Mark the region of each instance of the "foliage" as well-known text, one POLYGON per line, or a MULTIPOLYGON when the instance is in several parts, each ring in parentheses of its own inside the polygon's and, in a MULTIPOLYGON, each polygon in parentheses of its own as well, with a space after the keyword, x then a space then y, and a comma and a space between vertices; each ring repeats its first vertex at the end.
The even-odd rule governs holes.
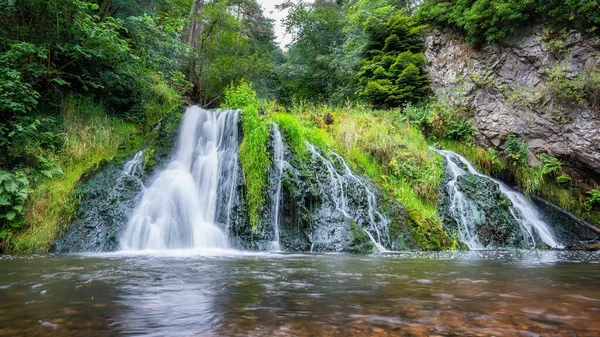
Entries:
POLYGON ((270 165, 270 159, 267 150, 267 144, 270 130, 269 126, 259 114, 259 103, 256 97, 256 93, 252 89, 250 85, 245 82, 241 82, 238 86, 232 86, 226 92, 222 108, 240 109, 242 112, 243 124, 242 128, 244 137, 239 149, 239 157, 246 186, 246 196, 249 207, 249 218, 254 230, 258 228, 260 217, 260 211, 266 199, 265 190, 268 169, 270 165))
POLYGON ((308 141, 325 151, 330 150, 340 153, 358 173, 364 174, 374 181, 379 188, 387 193, 403 205, 407 210, 413 235, 424 249, 440 248, 450 244, 441 226, 437 211, 437 192, 443 180, 442 160, 430 150, 427 142, 418 129, 405 122, 395 110, 381 111, 373 110, 361 105, 349 105, 339 108, 323 105, 302 104, 294 105, 287 113, 276 111, 266 116, 277 123, 286 141, 297 155, 304 156, 306 152, 305 141, 308 141))
POLYGON ((239 84, 241 80, 251 81, 263 96, 270 96, 273 74, 273 57, 277 52, 272 20, 266 18, 257 0, 231 1, 215 1, 201 0, 193 2, 191 15, 192 21, 186 32, 186 38, 192 49, 191 54, 184 61, 184 66, 187 78, 194 85, 189 95, 193 101, 205 106, 215 106, 222 100, 225 90, 232 84, 239 84))
POLYGON ((426 60, 422 52, 423 46, 420 36, 423 28, 414 21, 402 11, 397 11, 393 6, 386 6, 376 10, 374 14, 368 18, 364 24, 364 29, 369 38, 368 53, 371 57, 361 63, 361 69, 359 75, 360 81, 365 89, 359 94, 377 107, 395 107, 409 102, 414 103, 429 93, 428 79, 422 68, 425 64, 426 60))
POLYGON ((475 133, 475 131, 472 125, 467 119, 463 117, 458 120, 454 120, 449 122, 446 128, 445 134, 445 138, 452 140, 467 141, 467 142, 471 140, 475 133))
POLYGON ((526 143, 520 140, 517 136, 513 134, 509 134, 506 139, 505 146, 507 152, 507 156, 514 167, 520 165, 527 163, 527 157, 529 153, 529 149, 526 143))
POLYGON ((587 200, 586 201, 586 206, 590 209, 596 205, 600 205, 600 190, 596 189, 591 190, 586 192, 589 196, 587 200))
MULTIPOLYGON (((26 176, 19 172, 14 174, 4 170, 0 170, 0 218, 14 226, 18 219, 22 218, 25 202, 30 191, 29 182, 26 176)), ((3 225, 1 228, 0 226, 0 231, 4 232, 6 230, 3 225)))
POLYGON ((436 25, 454 27, 465 33, 467 42, 477 45, 487 42, 498 42, 518 31, 524 26, 537 19, 547 19, 551 26, 558 27, 570 26, 585 31, 590 34, 597 34, 600 26, 600 4, 595 0, 513 0, 509 1, 501 0, 426 0, 417 13, 418 19, 422 22, 429 22, 436 25))
POLYGON ((56 155, 57 165, 61 166, 64 174, 42 179, 35 185, 26 203, 24 220, 25 224, 24 231, 15 233, 10 242, 10 248, 16 251, 48 251, 55 237, 64 226, 68 225, 78 202, 74 190, 83 175, 94 170, 117 155, 121 145, 125 143, 136 130, 134 125, 125 123, 119 119, 108 115, 104 107, 93 102, 90 97, 80 96, 70 96, 64 100, 61 110, 62 119, 61 128, 64 132, 64 141, 60 151, 56 155))
POLYGON ((425 105, 415 106, 409 104, 402 111, 402 115, 414 126, 420 129, 427 138, 459 140, 469 143, 475 134, 475 131, 472 125, 465 117, 462 109, 458 108, 452 108, 447 104, 438 101, 434 101, 425 105))

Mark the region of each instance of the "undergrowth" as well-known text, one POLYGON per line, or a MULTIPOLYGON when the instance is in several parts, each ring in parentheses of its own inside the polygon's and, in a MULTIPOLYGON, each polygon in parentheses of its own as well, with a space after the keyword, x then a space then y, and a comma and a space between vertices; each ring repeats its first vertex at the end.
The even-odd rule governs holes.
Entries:
POLYGON ((96 169, 105 162, 110 160, 117 154, 119 146, 125 142, 132 133, 136 132, 135 126, 107 115, 102 106, 94 103, 89 98, 81 97, 69 97, 63 103, 62 111, 63 115, 64 141, 61 151, 58 155, 58 162, 64 174, 54 179, 47 179, 40 181, 33 191, 30 198, 26 203, 25 216, 26 230, 16 235, 11 241, 12 251, 48 251, 51 245, 62 226, 68 224, 77 205, 77 201, 73 192, 81 177, 86 173, 96 169))

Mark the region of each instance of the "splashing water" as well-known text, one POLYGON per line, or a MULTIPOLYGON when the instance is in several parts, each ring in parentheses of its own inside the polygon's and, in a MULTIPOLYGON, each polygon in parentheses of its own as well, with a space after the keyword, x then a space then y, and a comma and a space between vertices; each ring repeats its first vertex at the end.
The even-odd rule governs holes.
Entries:
POLYGON ((193 106, 188 108, 182 120, 175 156, 165 169, 158 173, 149 187, 144 190, 140 203, 133 213, 121 238, 121 248, 125 250, 148 250, 206 248, 228 248, 228 238, 215 223, 218 191, 222 188, 230 190, 236 179, 230 176, 236 171, 228 166, 237 164, 237 151, 238 147, 237 130, 238 111, 209 111, 193 106))
POLYGON ((346 161, 337 153, 331 151, 331 156, 337 160, 343 167, 342 173, 338 172, 331 161, 327 159, 311 144, 307 144, 309 151, 312 153, 313 159, 318 159, 323 162, 330 176, 329 191, 336 209, 342 213, 345 217, 356 220, 360 217, 357 211, 349 207, 347 195, 349 188, 353 187, 363 191, 366 197, 368 206, 367 210, 368 220, 368 226, 362 226, 370 240, 380 252, 387 252, 385 245, 391 242, 387 228, 389 220, 377 210, 376 198, 374 194, 360 178, 353 174, 346 161))
POLYGON ((544 243, 553 248, 562 248, 563 246, 558 243, 548 225, 542 220, 535 206, 522 194, 510 188, 501 181, 480 173, 463 157, 451 151, 444 150, 432 149, 444 157, 448 166, 448 169, 453 178, 446 184, 451 197, 451 201, 450 210, 455 219, 459 222, 459 239, 466 244, 471 250, 483 249, 484 247, 479 240, 476 230, 476 224, 473 212, 470 203, 456 185, 458 177, 468 173, 489 179, 497 184, 502 194, 513 203, 509 210, 514 219, 519 223, 522 234, 530 248, 536 248, 536 234, 544 243), (468 171, 463 170, 455 162, 455 160, 461 162, 467 167, 468 171))

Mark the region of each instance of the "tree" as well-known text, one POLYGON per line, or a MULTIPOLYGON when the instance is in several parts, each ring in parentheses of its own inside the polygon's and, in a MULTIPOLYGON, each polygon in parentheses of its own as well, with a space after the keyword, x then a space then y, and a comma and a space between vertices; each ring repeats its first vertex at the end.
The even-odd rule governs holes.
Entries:
POLYGON ((370 16, 366 20, 364 24, 364 30, 369 38, 368 51, 370 58, 362 62, 359 77, 364 88, 359 95, 376 106, 386 108, 400 106, 405 103, 415 103, 429 94, 428 78, 422 68, 425 64, 426 60, 422 52, 423 48, 422 35, 423 26, 417 24, 402 10, 398 10, 390 5, 378 9, 370 16))

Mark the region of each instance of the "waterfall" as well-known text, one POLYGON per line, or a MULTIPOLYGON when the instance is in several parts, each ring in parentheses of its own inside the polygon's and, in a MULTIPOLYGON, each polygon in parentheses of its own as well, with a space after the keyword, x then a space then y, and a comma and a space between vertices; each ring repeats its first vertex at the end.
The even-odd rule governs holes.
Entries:
POLYGON ((231 169, 230 165, 237 165, 237 152, 238 148, 237 129, 238 111, 209 111, 193 106, 188 108, 183 117, 175 155, 165 168, 155 176, 149 187, 144 190, 139 204, 131 216, 126 229, 121 238, 121 248, 125 250, 150 250, 200 248, 227 248, 229 239, 215 223, 215 217, 217 209, 217 196, 220 189, 231 190, 236 178, 227 176, 235 173, 235 169, 231 169))
POLYGON ((282 137, 278 127, 275 123, 273 126, 273 137, 272 142, 273 154, 273 158, 272 162, 273 166, 273 178, 274 192, 271 196, 271 222, 273 226, 274 236, 273 240, 270 244, 270 250, 277 251, 281 251, 280 244, 280 209, 282 201, 281 198, 282 182, 282 178, 285 166, 287 164, 284 159, 284 147, 282 137))
POLYGON ((536 235, 547 245, 554 248, 560 248, 562 247, 556 240, 549 226, 542 220, 535 206, 522 194, 510 188, 501 181, 480 173, 463 157, 451 151, 433 149, 437 152, 442 155, 445 159, 452 177, 446 185, 451 199, 450 211, 453 216, 459 223, 459 239, 466 244, 469 248, 474 250, 483 248, 475 231, 476 227, 475 218, 471 205, 456 185, 458 177, 468 173, 489 179, 498 185, 501 192, 505 197, 511 201, 510 212, 513 218, 518 222, 523 236, 525 240, 531 248, 536 248, 536 235), (466 166, 467 170, 462 169, 455 161, 458 161, 466 166))
POLYGON ((142 172, 143 166, 144 155, 145 151, 143 150, 138 152, 137 152, 133 158, 124 164, 122 172, 127 176, 133 176, 142 172))
POLYGON ((357 221, 360 217, 360 210, 356 207, 350 207, 348 197, 349 191, 361 193, 363 197, 366 197, 367 205, 367 226, 361 226, 371 241, 380 252, 388 251, 384 245, 391 243, 387 227, 389 220, 377 210, 376 196, 360 178, 353 174, 346 161, 338 154, 334 152, 329 153, 343 168, 340 173, 335 167, 334 163, 326 158, 311 144, 306 144, 314 159, 319 159, 325 166, 330 177, 329 182, 328 191, 324 191, 323 195, 331 195, 334 207, 346 217, 357 221))

